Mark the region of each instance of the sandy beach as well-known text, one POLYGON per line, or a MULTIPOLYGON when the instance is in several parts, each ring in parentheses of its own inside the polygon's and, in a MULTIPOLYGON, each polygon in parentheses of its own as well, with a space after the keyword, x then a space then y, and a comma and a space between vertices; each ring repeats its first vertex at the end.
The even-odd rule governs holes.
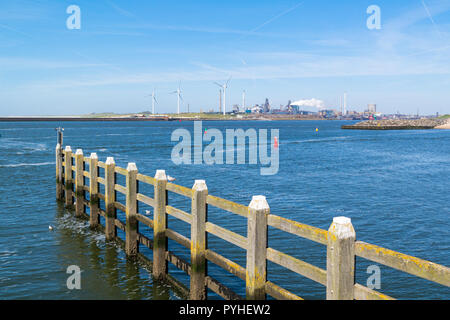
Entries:
POLYGON ((435 129, 450 129, 450 119, 449 119, 446 124, 435 127, 435 129))

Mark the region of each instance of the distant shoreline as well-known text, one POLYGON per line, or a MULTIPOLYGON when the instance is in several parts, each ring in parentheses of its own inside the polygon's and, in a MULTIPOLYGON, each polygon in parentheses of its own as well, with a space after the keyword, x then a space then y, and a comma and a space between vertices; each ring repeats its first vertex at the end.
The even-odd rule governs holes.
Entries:
POLYGON ((57 122, 69 121, 73 122, 86 121, 90 122, 103 121, 169 121, 168 117, 148 118, 143 118, 121 117, 107 117, 103 118, 87 117, 0 117, 0 122, 52 122, 50 121, 57 122))
POLYGON ((172 116, 126 117, 128 116, 123 117, 119 116, 115 117, 99 117, 71 116, 27 116, 5 117, 0 117, 0 122, 62 122, 66 121, 75 122, 99 122, 122 121, 263 121, 286 120, 333 120, 331 119, 291 116, 275 117, 268 115, 262 116, 245 117, 227 116, 226 117, 220 116, 197 116, 193 117, 187 116, 172 116))

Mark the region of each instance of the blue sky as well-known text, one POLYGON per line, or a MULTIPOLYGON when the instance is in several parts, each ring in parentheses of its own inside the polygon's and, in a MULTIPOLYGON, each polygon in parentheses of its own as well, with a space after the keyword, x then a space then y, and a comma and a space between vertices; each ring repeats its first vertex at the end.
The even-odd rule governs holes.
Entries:
POLYGON ((246 90, 247 104, 263 103, 267 97, 273 106, 285 105, 287 100, 322 99, 327 107, 338 107, 340 95, 347 90, 349 108, 361 111, 370 103, 376 103, 379 111, 429 114, 450 112, 450 0, 419 0, 373 1, 355 0, 332 1, 316 0, 294 1, 275 0, 243 1, 123 1, 116 0, 74 1, 16 0, 0 2, 0 115, 56 115, 111 111, 121 113, 151 110, 151 98, 147 96, 156 88, 158 113, 176 112, 176 96, 168 93, 175 90, 180 80, 183 94, 182 110, 186 111, 188 102, 192 111, 218 109, 218 88, 212 81, 223 81, 232 76, 227 96, 227 106, 241 104, 242 90, 246 90), (69 30, 66 26, 68 5, 78 5, 81 10, 81 30, 69 30), (371 4, 381 8, 381 30, 368 30, 366 23, 369 16, 366 11, 371 4))

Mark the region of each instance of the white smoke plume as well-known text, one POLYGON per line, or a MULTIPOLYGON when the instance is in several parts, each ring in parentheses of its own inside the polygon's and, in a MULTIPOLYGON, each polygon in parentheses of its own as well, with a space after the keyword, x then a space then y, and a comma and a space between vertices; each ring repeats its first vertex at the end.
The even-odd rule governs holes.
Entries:
POLYGON ((313 98, 311 99, 299 100, 291 103, 291 105, 299 106, 315 107, 320 110, 325 108, 324 101, 313 98))

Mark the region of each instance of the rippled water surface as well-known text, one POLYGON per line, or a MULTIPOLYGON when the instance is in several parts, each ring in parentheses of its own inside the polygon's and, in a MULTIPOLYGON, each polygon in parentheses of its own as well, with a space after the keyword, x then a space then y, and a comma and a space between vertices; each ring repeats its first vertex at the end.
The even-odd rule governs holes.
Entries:
MULTIPOLYGON (((253 195, 266 195, 272 213, 327 230, 333 217, 344 215, 352 219, 358 239, 448 266, 450 262, 449 220, 450 216, 450 130, 400 131, 348 131, 339 129, 343 122, 323 121, 214 122, 203 122, 203 130, 216 128, 225 133, 226 128, 279 129, 280 168, 277 175, 261 176, 259 165, 176 165, 171 162, 171 151, 176 142, 171 142, 171 133, 178 128, 193 129, 193 122, 46 123, 0 123, 0 299, 180 299, 180 293, 167 285, 153 282, 147 265, 143 262, 127 261, 121 245, 105 241, 102 232, 89 230, 87 221, 76 219, 55 201, 55 126, 64 125, 64 144, 83 149, 86 156, 95 151, 103 162, 108 155, 114 157, 118 166, 125 167, 130 162, 136 162, 140 172, 151 175, 158 169, 164 169, 181 185, 191 187, 196 179, 205 179, 211 194, 247 205, 253 195), (77 264, 82 270, 81 290, 67 290, 67 268, 77 264), (49 224, 56 228, 49 232, 49 224)), ((449 288, 381 266, 381 292, 402 299, 450 299, 449 288)), ((269 246, 326 269, 326 247, 269 228, 269 246)), ((268 262, 269 280, 307 299, 325 299, 325 287, 268 262)), ((211 207, 208 220, 242 235, 246 235, 246 222, 243 218, 211 207)), ((210 235, 209 247, 245 267, 245 252, 210 235)), ((209 263, 209 274, 245 297, 244 282, 209 263)), ((357 257, 356 280, 365 285, 368 278, 367 267, 374 264, 357 257)), ((189 212, 190 200, 169 193, 169 204, 189 212)), ((169 217, 169 226, 185 236, 189 236, 189 226, 169 217)), ((170 240, 168 248, 189 261, 189 252, 170 240)), ((171 266, 170 273, 187 285, 188 277, 171 266)), ((141 191, 152 197, 152 189, 142 186, 141 191)), ((151 237, 150 229, 141 226, 141 232, 151 237)), ((141 252, 151 257, 151 252, 141 247, 141 252)), ((123 213, 118 213, 119 219, 124 220, 123 213)), ((141 212, 151 208, 140 207, 141 212)))

